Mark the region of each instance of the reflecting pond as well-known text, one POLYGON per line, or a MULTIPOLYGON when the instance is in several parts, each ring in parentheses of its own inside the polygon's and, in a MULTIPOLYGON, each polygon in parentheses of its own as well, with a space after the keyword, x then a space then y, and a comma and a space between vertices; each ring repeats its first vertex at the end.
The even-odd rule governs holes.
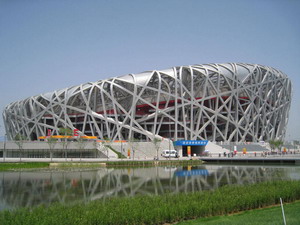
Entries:
POLYGON ((7 209, 12 209, 26 206, 31 207, 43 204, 47 206, 52 203, 57 202, 65 204, 69 204, 80 202, 84 203, 95 200, 105 200, 110 197, 115 196, 154 195, 159 195, 167 193, 191 192, 214 189, 227 184, 237 184, 241 185, 273 180, 300 179, 300 167, 290 166, 236 166, 214 165, 201 165, 203 166, 171 167, 127 168, 101 168, 95 169, 49 170, 29 171, 7 172, 0 172, 0 210, 7 209))

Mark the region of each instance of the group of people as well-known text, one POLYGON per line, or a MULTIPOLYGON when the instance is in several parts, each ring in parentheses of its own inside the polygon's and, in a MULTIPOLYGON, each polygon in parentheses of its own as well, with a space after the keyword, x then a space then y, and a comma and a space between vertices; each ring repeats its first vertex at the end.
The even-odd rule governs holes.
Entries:
POLYGON ((286 151, 270 151, 256 152, 249 152, 243 151, 242 154, 238 154, 238 152, 236 151, 231 152, 227 153, 228 152, 219 153, 219 157, 222 157, 223 154, 223 157, 229 157, 227 158, 233 157, 237 155, 242 156, 246 156, 246 155, 250 156, 254 156, 255 157, 260 155, 261 157, 265 157, 269 156, 276 155, 282 156, 287 155, 299 154, 299 150, 290 150, 286 151))

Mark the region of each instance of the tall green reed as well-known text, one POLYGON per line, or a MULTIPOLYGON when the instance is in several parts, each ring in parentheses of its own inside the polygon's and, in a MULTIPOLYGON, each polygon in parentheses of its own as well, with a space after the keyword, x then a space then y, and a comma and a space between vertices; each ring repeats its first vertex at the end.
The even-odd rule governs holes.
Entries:
POLYGON ((272 182, 259 183, 246 186, 225 186, 213 191, 207 191, 184 194, 168 194, 160 196, 139 196, 128 198, 112 198, 104 202, 96 201, 85 204, 78 204, 70 206, 64 206, 59 204, 55 204, 49 207, 39 207, 31 209, 21 209, 14 211, 6 211, 0 212, 0 224, 85 224, 119 224, 157 224, 170 223, 181 220, 221 215, 262 207, 277 204, 279 203, 279 197, 283 198, 284 202, 291 202, 300 199, 300 181, 274 181, 272 182))

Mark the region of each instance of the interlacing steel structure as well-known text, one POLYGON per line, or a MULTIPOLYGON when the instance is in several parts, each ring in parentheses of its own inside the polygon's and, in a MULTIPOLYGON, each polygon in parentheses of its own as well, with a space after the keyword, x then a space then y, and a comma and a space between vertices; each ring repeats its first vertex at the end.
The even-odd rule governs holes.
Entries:
POLYGON ((234 63, 226 63, 222 64, 209 64, 175 67, 171 69, 150 71, 137 74, 132 74, 84 84, 56 91, 27 98, 27 99, 9 104, 5 109, 3 115, 7 132, 9 139, 13 139, 18 134, 25 136, 29 139, 36 140, 39 136, 56 135, 60 127, 67 127, 71 129, 78 129, 80 135, 96 136, 101 139, 108 138, 112 140, 127 140, 133 138, 144 140, 152 140, 156 135, 174 140, 202 140, 234 142, 248 142, 267 141, 273 139, 283 139, 285 134, 291 100, 291 82, 285 74, 273 68, 256 64, 234 63))

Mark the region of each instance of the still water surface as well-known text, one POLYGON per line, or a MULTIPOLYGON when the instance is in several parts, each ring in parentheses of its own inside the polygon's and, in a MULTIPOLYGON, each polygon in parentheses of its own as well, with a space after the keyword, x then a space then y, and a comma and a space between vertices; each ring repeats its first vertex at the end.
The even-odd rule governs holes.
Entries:
POLYGON ((118 197, 123 196, 146 195, 159 195, 167 193, 192 192, 213 189, 220 187, 227 184, 237 184, 241 185, 274 180, 288 180, 292 179, 296 180, 300 180, 300 167, 284 166, 238 166, 204 165, 206 166, 179 167, 122 168, 123 169, 114 168, 85 169, 67 170, 50 170, 7 172, 0 172, 0 210, 9 209, 15 209, 21 207, 31 207, 39 205, 50 205, 51 203, 58 202, 65 204, 70 204, 78 202, 84 203, 95 200, 105 200, 110 197, 114 196, 118 197))

